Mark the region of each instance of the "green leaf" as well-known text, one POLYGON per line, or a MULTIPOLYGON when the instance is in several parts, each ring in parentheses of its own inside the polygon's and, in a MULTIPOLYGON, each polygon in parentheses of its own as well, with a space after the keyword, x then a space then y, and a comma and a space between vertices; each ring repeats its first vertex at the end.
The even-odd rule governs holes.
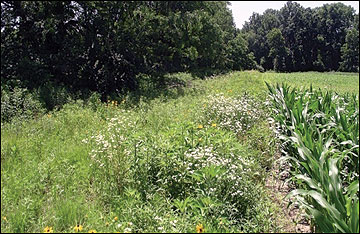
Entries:
POLYGON ((308 184, 310 188, 317 190, 318 192, 322 192, 322 189, 317 185, 316 181, 315 181, 308 177, 304 175, 298 174, 299 175, 295 175, 295 178, 302 180, 308 184))
POLYGON ((350 224, 351 232, 354 233, 359 233, 359 200, 357 200, 355 204, 353 204, 350 215, 350 224))
POLYGON ((357 180, 353 182, 348 186, 347 191, 348 189, 348 195, 350 192, 350 197, 353 197, 359 190, 359 181, 357 180))
POLYGON ((321 229, 316 231, 318 232, 329 233, 331 233, 335 232, 335 231, 332 225, 332 222, 319 211, 316 209, 311 209, 310 207, 310 212, 314 217, 316 225, 321 229))

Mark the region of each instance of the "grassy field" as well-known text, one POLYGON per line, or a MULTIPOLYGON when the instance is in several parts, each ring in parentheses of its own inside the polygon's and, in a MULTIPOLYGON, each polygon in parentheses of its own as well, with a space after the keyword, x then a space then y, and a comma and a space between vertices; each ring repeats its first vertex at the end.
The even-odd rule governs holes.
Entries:
POLYGON ((1 124, 1 232, 90 232, 281 232, 285 231, 279 206, 271 200, 265 182, 274 161, 277 148, 272 131, 268 127, 269 109, 264 105, 268 93, 265 83, 285 82, 295 87, 307 87, 312 83, 314 88, 320 88, 343 93, 359 93, 359 74, 335 73, 296 73, 284 74, 247 71, 231 73, 203 80, 192 79, 189 74, 176 74, 177 78, 185 83, 187 87, 176 86, 158 95, 149 95, 148 99, 130 95, 103 104, 94 99, 90 102, 77 101, 66 105, 59 111, 49 113, 34 120, 1 124))
POLYGON ((339 93, 359 93, 359 73, 352 73, 330 72, 325 73, 315 72, 304 72, 302 73, 293 73, 289 74, 285 73, 265 73, 263 76, 264 80, 268 82, 286 82, 292 86, 299 87, 308 88, 311 83, 314 88, 320 88, 326 90, 330 90, 335 91, 339 93))

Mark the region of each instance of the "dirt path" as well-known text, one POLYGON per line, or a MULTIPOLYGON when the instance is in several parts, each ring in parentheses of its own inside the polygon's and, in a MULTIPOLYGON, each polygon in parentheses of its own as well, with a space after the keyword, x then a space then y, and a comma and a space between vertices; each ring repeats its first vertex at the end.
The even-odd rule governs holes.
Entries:
POLYGON ((281 231, 287 233, 311 233, 310 223, 303 217, 304 211, 302 211, 297 208, 291 207, 287 208, 288 202, 284 198, 293 188, 290 187, 289 184, 285 183, 286 176, 280 176, 280 172, 281 172, 279 163, 275 162, 272 168, 266 181, 266 188, 268 189, 271 200, 279 207, 281 207, 281 214, 275 215, 281 220, 275 220, 281 227, 281 231))

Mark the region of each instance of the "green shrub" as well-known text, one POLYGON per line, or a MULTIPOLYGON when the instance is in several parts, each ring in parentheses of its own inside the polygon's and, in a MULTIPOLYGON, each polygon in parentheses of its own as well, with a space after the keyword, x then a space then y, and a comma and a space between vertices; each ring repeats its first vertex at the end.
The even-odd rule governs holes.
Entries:
POLYGON ((39 95, 40 100, 44 103, 46 108, 49 110, 58 109, 65 104, 76 98, 74 96, 65 86, 59 85, 56 84, 51 82, 47 82, 36 91, 39 95))
POLYGON ((265 71, 265 69, 260 65, 256 65, 256 70, 257 70, 262 73, 266 72, 265 71))
POLYGON ((10 91, 7 87, 1 87, 1 122, 8 122, 16 118, 19 120, 28 119, 41 114, 44 113, 44 109, 37 95, 31 93, 25 88, 20 88, 16 87, 10 91))
MULTIPOLYGON (((203 114, 208 124, 216 124, 222 128, 230 130, 234 132, 239 136, 244 135, 250 128, 256 124, 262 115, 262 112, 259 103, 249 95, 244 95, 236 98, 226 97, 221 93, 212 96, 208 96, 206 103, 204 105, 203 114)), ((232 93, 232 90, 227 91, 232 93)))

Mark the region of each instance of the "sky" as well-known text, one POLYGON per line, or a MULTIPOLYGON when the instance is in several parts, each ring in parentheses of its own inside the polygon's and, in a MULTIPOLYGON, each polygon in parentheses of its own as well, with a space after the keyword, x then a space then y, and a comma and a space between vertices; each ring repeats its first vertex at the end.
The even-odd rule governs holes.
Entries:
MULTIPOLYGON (((237 28, 241 28, 246 20, 248 21, 253 12, 261 14, 268 8, 279 10, 284 6, 287 1, 230 1, 231 5, 232 6, 228 6, 232 11, 235 24, 237 28)), ((359 12, 359 1, 292 1, 298 3, 305 8, 310 7, 312 8, 321 6, 325 4, 340 2, 344 3, 345 5, 349 5, 353 7, 358 14, 359 12)))

